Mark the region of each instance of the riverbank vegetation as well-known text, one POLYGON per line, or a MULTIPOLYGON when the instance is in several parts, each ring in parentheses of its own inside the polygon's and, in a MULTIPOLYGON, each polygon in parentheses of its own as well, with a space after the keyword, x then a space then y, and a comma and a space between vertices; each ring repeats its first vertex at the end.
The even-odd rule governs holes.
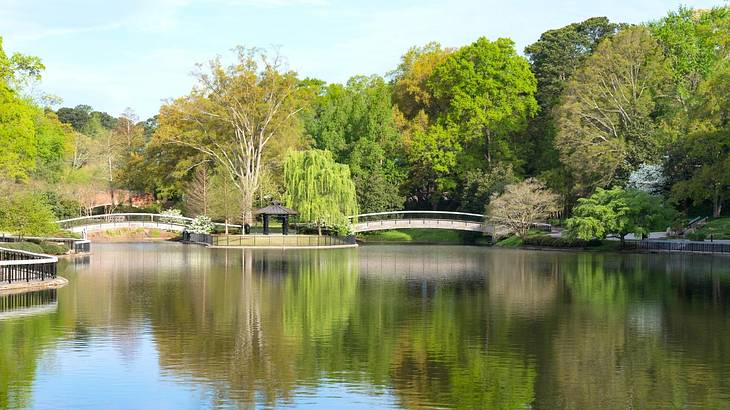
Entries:
MULTIPOLYGON (((28 84, 38 81, 44 68, 39 58, 0 52, 0 189, 1 193, 37 192, 53 220, 104 211, 180 208, 189 216, 206 215, 217 221, 252 223, 254 209, 275 200, 304 211, 300 220, 323 226, 341 225, 346 214, 408 209, 431 209, 511 215, 498 201, 525 181, 534 181, 549 200, 529 208, 530 219, 569 218, 569 231, 579 238, 663 230, 676 223, 664 218, 671 207, 681 211, 678 217, 699 215, 721 217, 730 189, 730 92, 730 12, 725 6, 706 10, 681 8, 656 21, 634 26, 597 17, 545 32, 521 54, 509 38, 479 38, 470 44, 450 48, 435 42, 408 49, 385 77, 356 75, 344 84, 329 84, 314 78, 303 78, 289 68, 278 51, 237 47, 232 55, 198 66, 190 93, 166 102, 156 116, 142 121, 131 108, 116 116, 83 105, 53 109, 52 96, 30 95, 28 84), (618 191, 634 198, 607 211, 596 197, 618 191), (316 155, 328 161, 305 161, 306 155, 316 155)), ((526 221, 509 229, 524 236, 526 221)))

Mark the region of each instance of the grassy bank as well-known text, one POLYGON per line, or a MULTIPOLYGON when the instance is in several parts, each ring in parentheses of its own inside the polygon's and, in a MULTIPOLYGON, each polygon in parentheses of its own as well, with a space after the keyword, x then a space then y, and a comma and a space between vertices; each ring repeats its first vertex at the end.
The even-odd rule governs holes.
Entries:
POLYGON ((712 236, 713 239, 730 239, 730 216, 725 218, 719 218, 710 220, 696 232, 708 239, 712 236))
POLYGON ((362 233, 358 235, 358 240, 365 243, 401 243, 424 244, 479 244, 482 235, 478 233, 436 229, 404 229, 400 230, 393 230, 362 233))

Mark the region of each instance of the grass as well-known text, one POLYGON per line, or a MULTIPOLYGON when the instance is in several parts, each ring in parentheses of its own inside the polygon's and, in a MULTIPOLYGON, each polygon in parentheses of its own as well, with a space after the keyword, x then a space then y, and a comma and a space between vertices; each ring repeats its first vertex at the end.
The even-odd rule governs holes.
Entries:
POLYGON ((514 235, 501 240, 495 244, 495 246, 509 248, 516 248, 522 246, 523 242, 522 238, 518 236, 514 235))
POLYGON ((371 242, 375 243, 382 242, 405 243, 424 243, 447 244, 475 243, 478 235, 456 231, 436 229, 404 229, 398 230, 379 231, 360 234, 359 237, 365 242, 371 242))
POLYGON ((710 220, 703 226, 697 232, 704 234, 708 240, 711 234, 714 239, 730 239, 730 217, 723 218, 719 218, 710 220))

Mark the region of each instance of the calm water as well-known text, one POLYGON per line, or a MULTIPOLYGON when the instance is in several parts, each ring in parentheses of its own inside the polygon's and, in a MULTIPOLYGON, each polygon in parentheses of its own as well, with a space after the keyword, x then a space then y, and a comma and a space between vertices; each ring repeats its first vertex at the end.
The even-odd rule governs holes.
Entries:
POLYGON ((61 271, 72 283, 63 289, 0 301, 0 408, 34 408, 147 409, 283 407, 320 408, 438 408, 442 407, 511 409, 684 408, 730 408, 730 259, 693 256, 584 254, 459 247, 413 246, 368 246, 357 249, 318 251, 214 250, 169 243, 95 244, 93 256, 65 261, 61 271))

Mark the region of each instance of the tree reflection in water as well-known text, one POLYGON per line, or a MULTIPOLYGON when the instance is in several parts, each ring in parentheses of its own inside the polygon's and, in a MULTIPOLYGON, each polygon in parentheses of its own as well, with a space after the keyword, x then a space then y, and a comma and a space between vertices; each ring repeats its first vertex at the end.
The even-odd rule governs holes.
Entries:
POLYGON ((721 408, 728 399, 730 373, 727 289, 730 284, 730 266, 713 258, 694 256, 627 255, 533 252, 463 247, 373 246, 333 251, 215 250, 169 244, 116 244, 99 247, 89 260, 67 265, 72 284, 59 291, 57 312, 0 323, 3 346, 15 346, 18 354, 3 351, 0 367, 0 408, 28 405, 39 357, 61 340, 70 339, 81 349, 93 347, 98 333, 107 331, 126 361, 138 354, 139 333, 149 332, 158 353, 161 373, 181 385, 204 387, 209 405, 267 406, 297 404, 304 393, 316 403, 317 388, 335 384, 371 396, 392 395, 400 407, 554 408, 677 407, 721 408))

